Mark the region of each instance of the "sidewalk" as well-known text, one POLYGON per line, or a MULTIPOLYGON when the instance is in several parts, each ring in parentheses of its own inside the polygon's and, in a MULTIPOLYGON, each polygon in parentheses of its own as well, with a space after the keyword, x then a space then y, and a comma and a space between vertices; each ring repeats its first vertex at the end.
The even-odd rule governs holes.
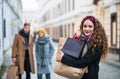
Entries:
POLYGON ((110 65, 113 66, 120 68, 120 67, 119 54, 111 53, 109 53, 107 59, 106 57, 105 63, 110 65))
MULTIPOLYGON (((105 61, 106 62, 102 62, 104 63, 110 65, 108 66, 113 66, 113 68, 116 68, 116 66, 119 70, 120 66, 120 62, 118 61, 119 59, 119 55, 117 54, 111 53, 110 52, 108 56, 105 61)), ((4 55, 4 61, 3 65, 7 66, 7 67, 12 64, 11 57, 11 49, 7 51, 4 55)), ((52 73, 51 77, 52 75, 52 79, 67 79, 65 78, 60 76, 54 73, 52 73)), ((57 44, 55 41, 55 46, 56 48, 55 53, 53 57, 53 65, 54 67, 55 58, 57 50, 57 44)), ((31 79, 37 79, 37 74, 35 74, 38 72, 34 72, 36 73, 34 74, 31 75, 31 79)), ((2 79, 6 79, 7 72, 5 72, 2 78, 2 79)), ((34 56, 35 64, 35 70, 36 68, 36 60, 34 56)), ((23 74, 22 79, 25 79, 25 74, 23 74)), ((45 79, 45 77, 42 78, 45 79)), ((104 72, 103 70, 102 73, 104 72)), ((102 66, 103 66, 103 65, 102 64, 102 66)))
MULTIPOLYGON (((4 61, 3 65, 7 66, 7 67, 12 64, 11 57, 11 49, 7 51, 4 55, 4 61)), ((67 78, 60 76, 53 72, 51 75, 51 79, 67 79, 67 78)), ((35 66, 35 72, 36 70, 35 74, 31 74, 31 79, 37 79, 37 75, 36 62, 35 54, 34 53, 35 66)), ((55 52, 53 56, 52 63, 53 61, 53 66, 54 68, 54 64, 56 56, 57 47, 57 43, 56 42, 54 43, 56 48, 55 52)), ((7 71, 7 69, 2 77, 2 79, 6 79, 7 71)), ((22 79, 23 79, 27 78, 25 76, 25 72, 22 76, 22 79)), ((45 76, 46 75, 43 75, 43 79, 46 79, 45 76)))
MULTIPOLYGON (((12 64, 11 55, 11 49, 7 51, 4 55, 3 65, 7 66, 7 67, 12 64)), ((31 79, 37 79, 37 75, 35 74, 31 74, 31 79)), ((7 72, 7 68, 3 76, 2 75, 2 79, 6 79, 7 72)), ((23 79, 25 79, 25 72, 22 76, 23 79)), ((35 61, 35 63, 36 63, 36 62, 35 61)), ((36 67, 35 68, 36 70, 36 67)))

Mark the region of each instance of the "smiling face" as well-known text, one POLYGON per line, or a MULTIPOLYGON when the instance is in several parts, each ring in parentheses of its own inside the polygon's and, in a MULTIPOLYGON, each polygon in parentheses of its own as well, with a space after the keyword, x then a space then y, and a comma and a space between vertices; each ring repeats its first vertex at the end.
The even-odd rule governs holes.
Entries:
POLYGON ((41 38, 44 37, 44 33, 42 32, 38 32, 38 36, 41 38))
POLYGON ((94 31, 94 25, 89 19, 87 20, 83 23, 83 33, 87 36, 93 33, 94 31))

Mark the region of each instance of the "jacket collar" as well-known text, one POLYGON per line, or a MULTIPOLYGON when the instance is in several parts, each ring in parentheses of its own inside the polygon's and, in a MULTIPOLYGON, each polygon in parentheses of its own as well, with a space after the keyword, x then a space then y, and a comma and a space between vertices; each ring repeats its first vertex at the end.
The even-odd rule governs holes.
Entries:
MULTIPOLYGON (((30 34, 29 36, 29 46, 31 44, 32 40, 32 36, 30 34)), ((25 41, 23 37, 19 34, 18 35, 25 45, 25 41)))

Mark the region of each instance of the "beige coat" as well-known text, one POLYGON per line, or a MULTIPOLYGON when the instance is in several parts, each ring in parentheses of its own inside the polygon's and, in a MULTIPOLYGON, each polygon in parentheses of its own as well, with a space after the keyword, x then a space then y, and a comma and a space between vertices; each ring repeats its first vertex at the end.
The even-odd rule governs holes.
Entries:
MULTIPOLYGON (((17 34, 16 34, 14 38, 12 49, 12 58, 16 58, 17 60, 16 59, 16 64, 20 69, 20 74, 23 74, 24 70, 24 64, 25 50, 25 41, 23 37, 21 35, 17 34)), ((35 73, 34 63, 34 59, 33 56, 34 58, 33 51, 34 39, 32 35, 30 35, 29 38, 29 56, 31 71, 33 73, 35 73)))

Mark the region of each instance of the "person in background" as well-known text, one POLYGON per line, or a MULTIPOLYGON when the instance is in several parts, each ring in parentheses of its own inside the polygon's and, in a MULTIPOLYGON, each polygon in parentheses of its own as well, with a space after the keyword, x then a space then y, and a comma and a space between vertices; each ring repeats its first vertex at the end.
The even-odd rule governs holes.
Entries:
POLYGON ((52 57, 55 50, 55 48, 52 40, 48 34, 47 33, 45 29, 44 28, 40 28, 38 31, 38 37, 35 44, 35 51, 37 63, 37 71, 38 79, 42 79, 42 75, 45 74, 46 78, 47 79, 51 79, 51 74, 49 73, 51 73, 53 69, 52 68, 52 57))
POLYGON ((80 33, 74 33, 77 34, 72 36, 75 36, 75 39, 82 40, 86 42, 87 46, 87 53, 82 57, 80 56, 78 60, 76 60, 72 58, 70 58, 70 56, 65 55, 67 54, 59 54, 56 58, 56 60, 63 63, 64 64, 68 64, 66 65, 72 66, 78 68, 83 68, 88 67, 88 72, 83 75, 82 79, 98 79, 99 75, 98 77, 99 69, 99 65, 100 59, 102 59, 103 58, 104 60, 107 55, 108 51, 108 44, 106 34, 104 29, 99 21, 93 16, 86 16, 86 18, 85 16, 81 22, 80 28, 80 32, 79 30, 80 33), (70 62, 72 63, 67 63, 70 62), (79 34, 81 35, 78 35, 79 34))
POLYGON ((30 74, 30 72, 35 73, 34 64, 33 52, 34 38, 30 33, 30 24, 28 23, 24 23, 24 25, 23 29, 22 29, 18 32, 19 33, 15 35, 12 48, 12 62, 16 65, 18 66, 19 75, 19 79, 22 79, 22 75, 24 72, 25 70, 26 72, 26 79, 31 79, 30 74))

